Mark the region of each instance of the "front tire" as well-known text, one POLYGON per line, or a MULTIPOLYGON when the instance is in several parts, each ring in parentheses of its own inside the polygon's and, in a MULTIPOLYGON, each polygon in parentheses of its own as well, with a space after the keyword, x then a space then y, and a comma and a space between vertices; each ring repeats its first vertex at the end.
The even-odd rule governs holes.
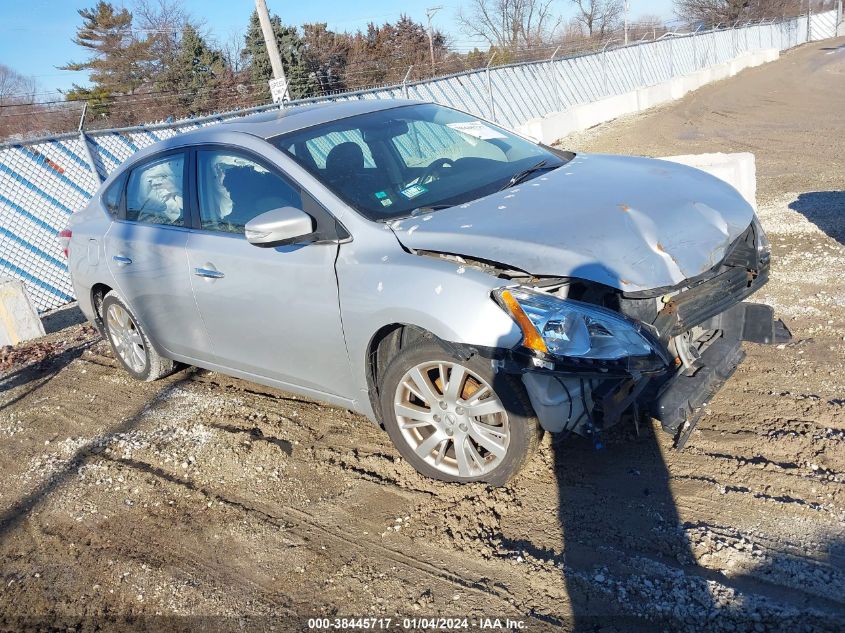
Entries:
POLYGON ((521 382, 511 375, 493 371, 490 361, 476 355, 466 360, 456 357, 432 338, 424 338, 399 351, 386 368, 380 388, 382 417, 386 430, 400 454, 423 475, 448 482, 483 481, 497 486, 504 485, 518 473, 537 448, 542 432, 521 382))
POLYGON ((116 292, 110 291, 104 297, 101 306, 102 320, 106 336, 118 361, 133 378, 140 381, 154 381, 173 372, 175 365, 173 361, 160 355, 155 349, 133 313, 116 292))

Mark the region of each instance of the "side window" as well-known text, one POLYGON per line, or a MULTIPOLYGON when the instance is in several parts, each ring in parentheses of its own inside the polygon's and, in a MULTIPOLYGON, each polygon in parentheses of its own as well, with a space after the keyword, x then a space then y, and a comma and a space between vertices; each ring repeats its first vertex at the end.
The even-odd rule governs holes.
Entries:
POLYGON ((286 206, 302 208, 302 199, 299 191, 280 176, 272 172, 260 164, 241 155, 227 150, 199 150, 197 156, 198 188, 201 225, 203 229, 237 233, 242 233, 247 222, 264 212, 286 206))
POLYGON ((102 201, 105 208, 109 215, 113 218, 117 217, 119 211, 120 203, 127 177, 125 172, 116 179, 102 195, 102 201))
POLYGON ((341 145, 346 146, 351 143, 357 145, 361 150, 359 156, 363 154, 362 163, 363 168, 372 168, 376 166, 369 147, 364 140, 359 129, 331 132, 325 135, 307 140, 306 146, 318 168, 325 169, 329 155, 333 149, 341 145))
POLYGON ((185 154, 175 154, 156 160, 133 169, 129 176, 126 200, 126 220, 144 223, 185 226, 183 191, 185 154))

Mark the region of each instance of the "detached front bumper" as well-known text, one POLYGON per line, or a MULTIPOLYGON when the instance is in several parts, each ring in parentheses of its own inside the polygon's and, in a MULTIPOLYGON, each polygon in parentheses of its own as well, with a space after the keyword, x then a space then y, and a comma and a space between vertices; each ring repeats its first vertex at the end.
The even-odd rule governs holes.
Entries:
POLYGON ((722 336, 703 352, 700 357, 701 366, 692 376, 677 372, 659 387, 648 409, 652 416, 660 421, 664 430, 678 437, 677 446, 682 447, 703 412, 703 407, 734 373, 746 355, 741 346, 743 341, 760 344, 776 344, 789 341, 792 335, 783 323, 774 319, 773 309, 768 305, 749 303, 739 303, 716 317, 713 324, 722 330, 722 336))
POLYGON ((521 368, 520 373, 535 412, 544 428, 551 432, 574 432, 587 435, 600 431, 617 423, 626 412, 636 414, 643 410, 660 421, 664 430, 676 437, 678 446, 682 446, 703 412, 703 407, 732 375, 745 356, 742 346, 743 341, 762 344, 787 342, 791 336, 783 324, 775 320, 772 308, 763 304, 739 303, 709 320, 704 326, 721 333, 698 358, 693 371, 685 370, 668 351, 646 362, 610 367, 585 366, 581 367, 542 366, 535 362, 521 368))

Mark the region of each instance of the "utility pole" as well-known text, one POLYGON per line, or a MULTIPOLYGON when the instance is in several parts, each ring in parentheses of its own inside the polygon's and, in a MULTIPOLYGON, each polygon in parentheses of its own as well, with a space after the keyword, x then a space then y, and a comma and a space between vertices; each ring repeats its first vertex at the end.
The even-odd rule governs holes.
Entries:
POLYGON ((624 45, 628 46, 628 20, 629 4, 628 0, 624 0, 624 45))
POLYGON ((266 4, 265 0, 255 0, 256 10, 273 72, 273 78, 270 82, 271 93, 275 102, 290 100, 290 94, 280 56, 275 36, 266 4))
POLYGON ((809 42, 811 39, 811 0, 807 0, 807 37, 806 41, 809 42))
POLYGON ((434 6, 426 9, 426 14, 428 21, 428 33, 430 48, 431 72, 433 78, 435 75, 435 62, 433 42, 433 35, 432 18, 437 12, 443 8, 442 6, 434 6))

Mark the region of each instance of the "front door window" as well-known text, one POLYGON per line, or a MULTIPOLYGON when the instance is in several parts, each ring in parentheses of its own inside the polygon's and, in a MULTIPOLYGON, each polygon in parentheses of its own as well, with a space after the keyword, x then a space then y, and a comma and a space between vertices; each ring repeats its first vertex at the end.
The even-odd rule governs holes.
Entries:
POLYGON ((202 150, 197 153, 197 167, 199 178, 199 200, 201 225, 203 229, 233 233, 243 233, 247 222, 264 212, 286 206, 302 208, 301 194, 280 176, 260 164, 241 155, 225 150, 202 150))

